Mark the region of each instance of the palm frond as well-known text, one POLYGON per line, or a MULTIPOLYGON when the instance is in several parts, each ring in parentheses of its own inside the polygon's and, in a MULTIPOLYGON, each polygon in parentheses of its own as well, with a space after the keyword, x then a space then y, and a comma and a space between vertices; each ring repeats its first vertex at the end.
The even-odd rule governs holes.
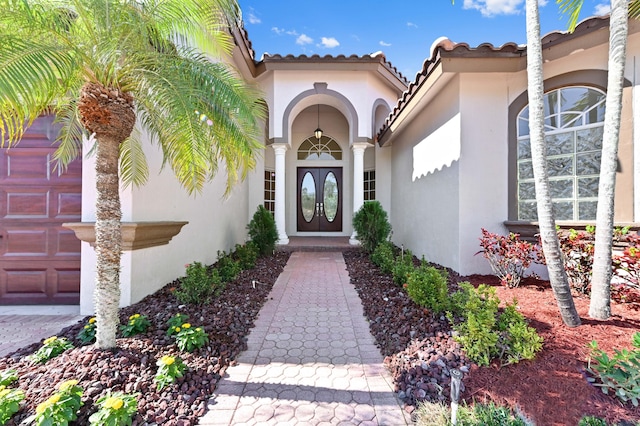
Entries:
POLYGON ((59 168, 63 171, 66 170, 67 166, 82 153, 82 135, 83 129, 79 119, 77 108, 77 104, 74 99, 68 102, 57 104, 53 111, 56 117, 54 122, 62 124, 57 140, 58 146, 54 154, 53 159, 56 163, 54 168, 59 168))
POLYGON ((148 166, 138 132, 134 130, 134 133, 120 145, 120 175, 125 188, 131 185, 137 186, 141 186, 148 180, 149 172, 148 166))
POLYGON ((584 0, 556 0, 562 14, 569 14, 569 24, 568 22, 569 31, 572 32, 575 30, 583 4, 584 4, 584 0))

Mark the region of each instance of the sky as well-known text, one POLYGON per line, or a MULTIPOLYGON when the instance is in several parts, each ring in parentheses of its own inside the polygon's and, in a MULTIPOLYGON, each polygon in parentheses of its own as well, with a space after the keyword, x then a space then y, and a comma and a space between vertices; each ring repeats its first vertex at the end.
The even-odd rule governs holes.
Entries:
MULTIPOLYGON (((526 39, 524 0, 456 0, 453 5, 447 0, 315 0, 239 0, 246 29, 257 59, 261 58, 263 53, 287 55, 362 55, 382 51, 388 60, 409 80, 413 80, 417 72, 421 71, 424 60, 429 58, 433 42, 443 36, 455 42, 466 42, 472 47, 488 42, 496 46, 509 42, 524 44, 526 39)), ((554 0, 540 0, 541 35, 554 31, 567 29, 568 16, 562 15, 554 0)), ((608 14, 610 2, 603 0, 585 0, 580 20, 596 15, 608 14)))

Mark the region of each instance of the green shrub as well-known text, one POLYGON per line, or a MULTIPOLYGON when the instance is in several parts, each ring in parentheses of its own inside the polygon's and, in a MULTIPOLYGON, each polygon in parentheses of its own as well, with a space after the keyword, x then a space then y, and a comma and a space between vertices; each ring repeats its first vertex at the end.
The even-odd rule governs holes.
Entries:
POLYGON ((399 285, 403 285, 407 283, 408 277, 414 270, 415 268, 413 261, 413 253, 409 250, 404 250, 403 253, 399 254, 396 258, 392 268, 393 279, 395 283, 399 285))
POLYGON ((187 265, 186 276, 181 278, 181 286, 174 293, 178 300, 184 304, 207 304, 211 298, 218 295, 223 291, 224 287, 218 272, 216 269, 209 271, 207 267, 198 262, 194 262, 187 265))
POLYGON ((526 319, 521 313, 517 311, 517 300, 514 299, 513 304, 507 304, 500 316, 498 320, 497 328, 501 332, 500 339, 500 346, 504 349, 501 358, 508 364, 516 363, 524 359, 533 359, 536 353, 542 349, 543 340, 534 328, 528 326, 526 319))
POLYGON ((578 426, 608 426, 607 422, 604 420, 600 418, 592 416, 586 416, 582 418, 581 418, 578 424, 578 426))
POLYGON ((19 389, 10 389, 5 387, 5 385, 0 385, 0 425, 4 425, 14 414, 20 410, 20 402, 26 397, 23 391, 19 389))
POLYGON ((77 419, 77 412, 83 404, 82 398, 83 390, 78 384, 78 380, 69 380, 59 385, 59 392, 55 393, 36 407, 36 414, 25 421, 29 424, 34 423, 38 426, 65 426, 77 419))
POLYGON ((356 232, 358 240, 361 242, 363 248, 369 253, 373 252, 379 243, 387 239, 391 230, 391 226, 387 218, 387 214, 378 201, 365 201, 363 205, 355 214, 353 218, 353 226, 356 232))
POLYGON ((83 344, 89 344, 94 342, 96 338, 97 326, 96 318, 92 316, 87 322, 78 334, 77 339, 83 344))
POLYGON ((377 246, 371 255, 371 261, 380 268, 381 272, 387 274, 391 274, 393 271, 393 267, 395 262, 394 255, 394 247, 392 243, 388 241, 383 241, 377 246))
POLYGON ((111 394, 110 390, 96 401, 99 407, 98 411, 92 414, 89 419, 91 426, 131 426, 133 417, 137 411, 137 395, 127 394, 120 392, 116 392, 111 394))
POLYGON ((159 391, 165 387, 175 382, 178 378, 183 377, 184 373, 187 368, 181 358, 167 355, 163 355, 156 363, 158 367, 154 380, 159 391))
POLYGON ((172 336, 179 332, 182 324, 187 323, 189 319, 188 315, 180 313, 177 313, 168 320, 167 321, 167 333, 166 331, 167 336, 172 336))
POLYGON ((256 246, 253 242, 249 241, 245 245, 241 245, 237 244, 233 253, 233 258, 239 263, 242 270, 246 270, 254 268, 258 255, 258 250, 256 246))
POLYGON ((448 306, 448 292, 447 281, 448 275, 446 271, 437 269, 424 263, 409 274, 406 290, 409 296, 415 303, 436 313, 442 312, 446 310, 448 306))
POLYGON ((453 326, 458 335, 454 337, 462 346, 468 357, 479 365, 489 365, 492 359, 499 358, 503 364, 516 363, 523 359, 532 359, 541 348, 543 340, 533 328, 529 327, 524 316, 517 311, 517 302, 514 298, 514 305, 507 304, 502 314, 498 315, 499 299, 495 293, 495 289, 483 284, 476 289, 467 282, 459 283, 460 290, 452 295, 450 299, 451 309, 447 315, 450 321, 454 322, 456 315, 462 316, 464 321, 453 326))
MULTIPOLYGON (((479 286, 477 290, 468 281, 459 284, 463 296, 457 296, 453 299, 463 301, 465 305, 459 306, 456 310, 463 314, 464 319, 462 323, 452 326, 458 334, 455 338, 462 346, 468 357, 479 365, 489 365, 492 359, 499 355, 498 343, 499 337, 498 333, 494 330, 497 320, 496 318, 500 301, 496 295, 494 289, 483 284, 479 286)), ((449 319, 453 322, 451 314, 449 319)))
POLYGON ((7 369, 9 370, 4 370, 0 371, 0 386, 8 386, 12 384, 14 382, 18 380, 18 375, 16 370, 12 369, 7 369))
POLYGON ((239 262, 235 261, 230 255, 228 255, 223 251, 217 251, 218 257, 216 264, 216 268, 220 277, 220 280, 224 283, 230 282, 234 280, 241 271, 242 269, 239 262))
POLYGON ((271 253, 275 250, 275 244, 278 239, 278 233, 273 215, 262 205, 260 205, 254 215, 247 227, 249 235, 253 244, 255 245, 260 255, 267 255, 271 253))
POLYGON ((514 416, 508 408, 495 405, 493 402, 486 404, 475 404, 471 407, 465 406, 461 406, 458 412, 458 426, 484 426, 488 425, 495 426, 526 426, 525 421, 514 416))
POLYGON ((632 338, 632 345, 636 348, 632 351, 625 349, 620 350, 616 349, 614 356, 610 358, 605 352, 599 349, 596 341, 592 341, 590 345, 591 352, 587 370, 593 375, 601 381, 597 383, 595 378, 588 376, 588 380, 596 386, 601 387, 603 393, 608 394, 610 390, 617 397, 624 402, 631 401, 634 406, 638 407, 640 396, 640 332, 635 332, 632 338))
POLYGON ((192 327, 190 323, 185 323, 178 327, 173 327, 176 332, 174 336, 178 348, 182 351, 192 352, 196 349, 200 348, 209 342, 208 335, 202 327, 192 327))

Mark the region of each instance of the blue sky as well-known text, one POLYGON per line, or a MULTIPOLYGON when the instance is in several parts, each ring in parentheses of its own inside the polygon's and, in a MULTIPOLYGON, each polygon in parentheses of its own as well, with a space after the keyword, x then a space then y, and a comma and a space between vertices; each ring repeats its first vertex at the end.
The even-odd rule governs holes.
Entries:
MULTIPOLYGON (((379 51, 383 51, 390 62, 409 79, 413 81, 416 72, 421 70, 423 61, 428 57, 431 45, 439 37, 444 36, 456 42, 464 42, 474 47, 484 42, 489 42, 498 46, 507 42, 526 43, 524 0, 457 0, 453 6, 448 0, 369 0, 365 1, 345 0, 239 0, 248 33, 258 60, 264 52, 275 54, 362 55, 379 51)), ((558 7, 554 0, 541 0, 541 33, 567 29, 567 17, 560 15, 558 7)), ((609 2, 602 0, 585 0, 581 18, 608 13, 609 2)))

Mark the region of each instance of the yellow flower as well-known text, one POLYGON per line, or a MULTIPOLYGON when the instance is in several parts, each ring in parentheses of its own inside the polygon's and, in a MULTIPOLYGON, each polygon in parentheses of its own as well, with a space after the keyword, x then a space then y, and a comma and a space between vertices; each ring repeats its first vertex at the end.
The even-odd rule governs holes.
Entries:
POLYGON ((5 388, 4 384, 3 386, 0 386, 0 400, 10 393, 10 389, 5 389, 5 388))
POLYGON ((180 332, 181 330, 182 329, 178 326, 177 326, 174 328, 175 332, 180 332))
POLYGON ((53 395, 46 401, 48 401, 50 405, 52 405, 58 402, 60 402, 59 401, 61 397, 59 393, 57 393, 53 395))
POLYGON ((189 323, 184 323, 182 326, 183 329, 187 329, 191 327, 191 324, 189 323))
POLYGON ((59 389, 64 392, 68 391, 69 390, 74 386, 78 384, 78 380, 69 380, 64 382, 59 385, 59 389))
POLYGON ((44 401, 36 407, 36 412, 38 415, 43 413, 51 404, 47 401, 44 401))
POLYGON ((107 408, 118 410, 124 405, 124 401, 122 399, 114 397, 109 397, 104 403, 104 407, 107 408))
POLYGON ((47 345, 57 340, 57 336, 53 336, 44 340, 43 344, 46 345, 47 345))
POLYGON ((173 364, 175 362, 175 358, 171 356, 166 355, 161 358, 161 362, 166 365, 168 366, 173 364))
POLYGON ((136 314, 132 315, 128 318, 131 320, 132 320, 136 319, 140 317, 140 314, 136 314))
POLYGON ((90 325, 86 325, 85 324, 84 329, 89 329, 92 327, 90 325))
POLYGON ((90 323, 88 324, 94 324, 96 322, 96 318, 95 317, 91 317, 93 318, 90 318, 88 322, 90 323))
POLYGON ((199 327, 195 329, 196 332, 200 332, 201 330, 201 328, 199 327))

